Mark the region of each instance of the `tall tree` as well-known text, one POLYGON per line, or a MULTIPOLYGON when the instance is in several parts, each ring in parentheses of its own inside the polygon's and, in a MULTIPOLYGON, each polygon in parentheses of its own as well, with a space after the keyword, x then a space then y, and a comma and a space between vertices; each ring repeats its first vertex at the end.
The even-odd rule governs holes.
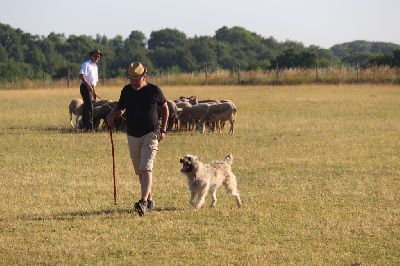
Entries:
POLYGON ((174 49, 178 47, 186 47, 188 43, 187 40, 186 34, 175 29, 171 29, 167 28, 162 30, 152 32, 148 41, 148 47, 150 50, 155 49, 158 47, 162 47, 168 49, 174 49))

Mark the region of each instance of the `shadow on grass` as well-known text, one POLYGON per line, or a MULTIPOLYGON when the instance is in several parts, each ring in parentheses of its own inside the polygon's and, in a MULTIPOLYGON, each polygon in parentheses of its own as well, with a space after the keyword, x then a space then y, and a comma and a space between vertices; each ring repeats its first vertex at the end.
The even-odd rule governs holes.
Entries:
MULTIPOLYGON (((31 131, 35 131, 45 133, 49 133, 70 134, 88 134, 105 133, 109 133, 109 132, 108 128, 101 128, 97 129, 92 132, 86 132, 80 129, 74 129, 66 127, 65 128, 57 127, 49 127, 27 126, 13 126, 8 128, 13 134, 28 134, 30 130, 31 131)), ((125 133, 126 135, 126 131, 117 130, 113 128, 113 133, 125 133)), ((1 134, 6 134, 2 132, 1 134)))
MULTIPOLYGON (((62 213, 49 216, 21 217, 17 217, 16 219, 35 221, 46 221, 55 220, 64 221, 73 220, 77 218, 91 217, 98 216, 105 216, 109 215, 109 218, 116 214, 136 214, 133 209, 116 209, 118 208, 110 210, 92 211, 73 212, 67 213, 62 213)), ((176 207, 167 207, 163 208, 156 208, 156 212, 176 211, 180 210, 176 207)), ((11 220, 13 218, 0 219, 2 221, 11 220)))

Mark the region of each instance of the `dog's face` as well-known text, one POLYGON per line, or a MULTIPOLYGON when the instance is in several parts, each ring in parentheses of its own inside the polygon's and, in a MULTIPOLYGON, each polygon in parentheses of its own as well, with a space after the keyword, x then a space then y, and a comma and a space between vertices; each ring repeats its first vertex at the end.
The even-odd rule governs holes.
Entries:
POLYGON ((182 173, 191 173, 196 167, 196 162, 200 160, 197 156, 187 154, 184 158, 180 159, 180 163, 184 164, 181 170, 182 173))

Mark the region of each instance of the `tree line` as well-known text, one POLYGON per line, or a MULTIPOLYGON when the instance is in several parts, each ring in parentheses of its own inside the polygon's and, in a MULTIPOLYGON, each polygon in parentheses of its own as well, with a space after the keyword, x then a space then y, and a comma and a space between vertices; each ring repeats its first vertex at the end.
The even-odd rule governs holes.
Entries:
POLYGON ((211 72, 217 70, 268 70, 278 68, 320 68, 338 66, 354 66, 367 67, 371 65, 388 65, 394 67, 400 67, 400 46, 390 43, 358 41, 335 45, 328 50, 315 45, 305 47, 302 43, 288 40, 280 43, 272 37, 266 38, 238 26, 229 28, 225 26, 217 30, 214 36, 196 36, 190 39, 181 31, 169 28, 153 31, 148 40, 142 31, 132 31, 126 39, 119 35, 111 39, 104 35, 98 34, 94 37, 85 35, 71 35, 67 37, 61 33, 57 34, 53 32, 46 36, 33 35, 5 24, 0 24, 0 81, 8 82, 12 79, 40 79, 44 77, 53 79, 70 78, 76 78, 80 69, 82 62, 89 59, 88 53, 94 49, 100 49, 104 55, 99 64, 99 77, 104 78, 114 78, 124 76, 127 67, 131 61, 139 61, 149 68, 149 74, 176 73, 190 73, 202 71, 206 68, 211 72))

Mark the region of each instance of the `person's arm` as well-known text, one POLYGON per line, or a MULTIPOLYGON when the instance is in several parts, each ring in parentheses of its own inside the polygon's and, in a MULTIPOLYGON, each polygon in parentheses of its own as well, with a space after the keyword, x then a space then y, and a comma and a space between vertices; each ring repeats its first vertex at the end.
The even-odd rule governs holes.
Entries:
POLYGON ((95 92, 95 88, 90 84, 89 83, 86 78, 84 74, 79 74, 79 77, 81 81, 85 84, 88 89, 88 90, 93 92, 94 98, 96 101, 96 96, 97 96, 95 92))
POLYGON ((125 111, 125 109, 122 109, 117 106, 115 106, 115 108, 110 112, 106 118, 107 121, 109 125, 112 124, 115 118, 116 117, 121 116, 125 111))
POLYGON ((162 121, 161 125, 160 134, 159 142, 162 141, 165 136, 166 129, 167 125, 167 121, 169 113, 169 111, 168 106, 166 101, 161 107, 161 117, 162 121))

